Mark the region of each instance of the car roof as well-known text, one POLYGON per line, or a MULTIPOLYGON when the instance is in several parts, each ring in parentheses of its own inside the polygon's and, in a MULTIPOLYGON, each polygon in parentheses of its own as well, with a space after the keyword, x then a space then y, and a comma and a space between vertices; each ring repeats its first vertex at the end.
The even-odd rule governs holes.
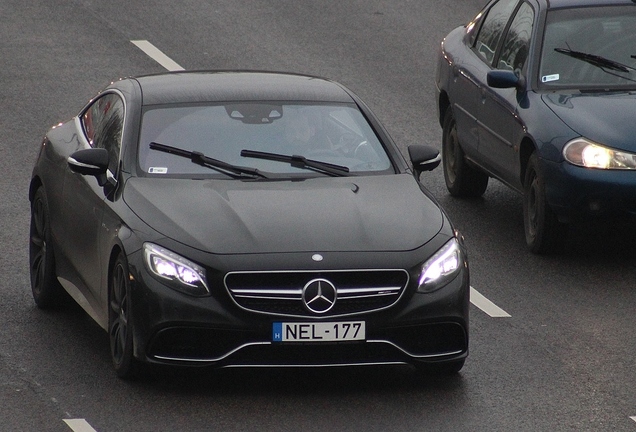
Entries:
POLYGON ((592 6, 605 6, 609 5, 632 4, 636 3, 632 0, 547 0, 547 3, 550 9, 557 8, 579 7, 592 6))
POLYGON ((144 105, 209 102, 248 101, 299 101, 353 103, 353 99, 349 92, 336 82, 314 76, 277 72, 237 71, 181 71, 141 76, 133 78, 140 84, 144 105))

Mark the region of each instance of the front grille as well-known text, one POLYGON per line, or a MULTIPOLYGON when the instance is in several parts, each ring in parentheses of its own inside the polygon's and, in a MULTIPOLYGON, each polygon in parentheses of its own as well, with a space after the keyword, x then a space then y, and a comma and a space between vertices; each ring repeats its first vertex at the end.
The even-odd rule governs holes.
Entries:
POLYGON ((250 311, 277 315, 307 317, 349 315, 385 309, 396 303, 403 293, 410 277, 405 270, 350 270, 348 271, 300 271, 278 272, 237 272, 226 275, 225 284, 233 300, 241 307, 250 311), (332 308, 323 313, 311 312, 303 300, 303 290, 312 280, 324 279, 336 288, 336 298, 332 308))

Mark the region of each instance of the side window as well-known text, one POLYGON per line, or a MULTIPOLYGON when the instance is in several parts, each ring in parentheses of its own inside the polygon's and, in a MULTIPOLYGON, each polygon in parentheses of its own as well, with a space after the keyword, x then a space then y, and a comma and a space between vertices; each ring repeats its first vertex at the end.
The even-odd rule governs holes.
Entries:
POLYGON ((520 72, 523 69, 528 53, 534 18, 534 11, 527 3, 523 3, 519 9, 514 19, 504 40, 503 46, 497 66, 498 69, 502 69, 520 72))
POLYGON ((475 50, 488 64, 492 64, 496 51, 498 45, 507 24, 519 0, 499 0, 489 10, 477 37, 475 45, 475 50))
POLYGON ((87 140, 92 147, 103 148, 107 149, 110 155, 109 169, 115 176, 118 168, 124 118, 124 105, 122 100, 117 94, 109 93, 95 100, 82 116, 82 122, 87 140))

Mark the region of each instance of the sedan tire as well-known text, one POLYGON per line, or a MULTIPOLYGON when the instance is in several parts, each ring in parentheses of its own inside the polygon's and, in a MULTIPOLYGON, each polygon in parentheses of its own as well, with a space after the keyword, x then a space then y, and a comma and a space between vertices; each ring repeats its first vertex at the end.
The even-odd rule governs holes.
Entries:
POLYGON ((449 108, 444 117, 442 148, 444 175, 447 188, 451 195, 458 197, 479 197, 483 195, 488 185, 489 176, 484 173, 470 166, 466 161, 465 156, 458 139, 457 128, 456 122, 451 108, 449 108))
POLYGON ((538 168, 538 158, 535 152, 530 157, 525 175, 524 186, 523 206, 524 226, 527 245, 531 252, 538 254, 547 254, 557 252, 563 248, 567 235, 568 225, 560 222, 557 217, 546 202, 544 180, 538 168))
POLYGON ((108 326, 111 352, 111 356, 116 373, 120 378, 129 379, 135 378, 138 374, 139 365, 133 355, 133 322, 131 318, 131 295, 128 266, 127 261, 124 255, 120 254, 116 260, 111 273, 109 285, 109 322, 108 326))
POLYGON ((66 293, 58 281, 56 276, 53 249, 50 230, 50 219, 48 202, 44 187, 39 187, 32 200, 31 209, 29 254, 30 262, 30 278, 33 297, 37 306, 43 309, 61 305, 66 297, 66 293))

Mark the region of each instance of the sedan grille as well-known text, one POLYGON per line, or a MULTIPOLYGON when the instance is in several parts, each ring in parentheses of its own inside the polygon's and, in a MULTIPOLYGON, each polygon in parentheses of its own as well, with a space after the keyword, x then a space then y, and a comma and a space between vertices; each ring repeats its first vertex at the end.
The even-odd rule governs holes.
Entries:
POLYGON ((225 284, 233 300, 242 308, 254 312, 290 316, 308 317, 358 314, 388 308, 397 302, 408 284, 409 276, 405 270, 350 270, 338 271, 242 272, 229 273, 225 278, 225 284), (311 299, 321 298, 312 303, 311 299))

